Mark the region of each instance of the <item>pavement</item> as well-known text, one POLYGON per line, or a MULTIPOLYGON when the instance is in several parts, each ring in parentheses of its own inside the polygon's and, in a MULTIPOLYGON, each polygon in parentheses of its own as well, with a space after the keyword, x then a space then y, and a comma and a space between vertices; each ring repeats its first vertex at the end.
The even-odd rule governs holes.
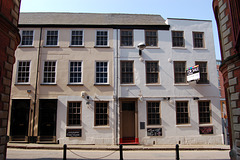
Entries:
MULTIPOLYGON (((8 143, 7 146, 8 148, 23 149, 42 149, 57 150, 61 150, 65 147, 64 146, 63 144, 45 144, 25 143, 8 143)), ((67 148, 73 150, 119 150, 119 145, 91 145, 73 144, 67 144, 67 148)), ((176 149, 176 145, 123 145, 123 150, 174 150, 176 149)), ((179 148, 179 150, 210 150, 214 151, 214 150, 218 151, 223 150, 230 150, 230 146, 228 145, 181 145, 180 143, 179 148)))

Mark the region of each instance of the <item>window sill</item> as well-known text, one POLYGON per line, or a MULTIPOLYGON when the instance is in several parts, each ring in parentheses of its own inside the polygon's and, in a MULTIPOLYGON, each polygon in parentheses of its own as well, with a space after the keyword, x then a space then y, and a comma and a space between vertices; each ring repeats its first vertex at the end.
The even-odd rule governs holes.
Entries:
POLYGON ((83 86, 85 84, 79 83, 68 83, 67 86, 83 86))
POLYGON ((110 86, 110 84, 109 83, 103 84, 95 83, 94 86, 110 86))
POLYGON ((110 129, 110 126, 95 126, 92 128, 97 129, 110 129))
POLYGON ((147 86, 161 86, 161 84, 157 83, 155 84, 144 84, 147 86))
POLYGON ((30 45, 19 45, 18 48, 36 48, 34 46, 30 45))
POLYGON ((205 86, 211 86, 211 84, 209 83, 196 83, 196 85, 205 86))
POLYGON ((162 128, 164 126, 160 125, 149 125, 148 124, 147 129, 150 128, 162 128))
POLYGON ((190 124, 178 124, 180 125, 176 125, 176 127, 192 127, 192 125, 190 124))
POLYGON ((85 48, 85 46, 81 45, 70 45, 69 48, 85 48))
POLYGON ((209 124, 199 124, 199 127, 203 127, 212 126, 214 125, 211 123, 207 123, 209 124))
POLYGON ((57 84, 55 83, 42 83, 39 85, 45 86, 43 85, 48 86, 57 86, 57 84))
POLYGON ((69 129, 82 129, 84 127, 80 126, 67 126, 64 128, 69 129))
POLYGON ((172 49, 176 49, 187 50, 187 48, 185 47, 172 47, 172 49))
POLYGON ((191 48, 194 50, 207 50, 207 48, 191 48))
POLYGON ((110 46, 94 46, 94 48, 110 48, 110 46))
POLYGON ((60 48, 60 46, 56 45, 46 45, 42 47, 46 48, 60 48))
POLYGON ((174 86, 189 86, 189 83, 175 83, 174 86))
POLYGON ((148 46, 144 49, 160 49, 160 47, 156 46, 148 46))
POLYGON ((16 83, 13 85, 18 86, 27 86, 32 84, 29 83, 16 83))
POLYGON ((133 46, 120 46, 120 49, 137 49, 133 46))
POLYGON ((136 84, 119 84, 122 86, 136 86, 136 84))

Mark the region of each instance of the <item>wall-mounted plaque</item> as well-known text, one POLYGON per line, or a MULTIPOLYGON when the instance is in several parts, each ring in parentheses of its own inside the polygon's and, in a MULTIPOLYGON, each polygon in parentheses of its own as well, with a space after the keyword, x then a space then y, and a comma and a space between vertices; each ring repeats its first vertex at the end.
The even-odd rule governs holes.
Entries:
POLYGON ((66 132, 66 137, 81 137, 82 135, 82 130, 80 129, 67 129, 66 132))
POLYGON ((145 129, 145 122, 140 122, 140 129, 145 129))
POLYGON ((202 134, 213 134, 213 126, 208 126, 204 127, 199 127, 199 133, 202 134))
POLYGON ((147 131, 147 136, 162 136, 162 128, 148 128, 147 131))

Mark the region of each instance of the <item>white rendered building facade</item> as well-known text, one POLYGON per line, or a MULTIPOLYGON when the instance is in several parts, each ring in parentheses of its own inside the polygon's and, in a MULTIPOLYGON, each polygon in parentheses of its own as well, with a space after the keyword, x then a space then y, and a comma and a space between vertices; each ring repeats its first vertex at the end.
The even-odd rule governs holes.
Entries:
POLYGON ((48 142, 66 144, 159 144, 223 144, 221 129, 220 100, 218 95, 216 64, 213 41, 211 21, 179 19, 169 19, 165 20, 159 15, 100 14, 42 13, 24 13, 20 18, 20 26, 22 41, 16 52, 16 62, 14 68, 8 131, 11 141, 19 141, 43 143, 48 142), (186 68, 199 65, 201 80, 188 83, 186 79, 186 68), (144 49, 139 52, 138 44, 147 45, 144 49), (61 21, 57 18, 61 16, 61 21))

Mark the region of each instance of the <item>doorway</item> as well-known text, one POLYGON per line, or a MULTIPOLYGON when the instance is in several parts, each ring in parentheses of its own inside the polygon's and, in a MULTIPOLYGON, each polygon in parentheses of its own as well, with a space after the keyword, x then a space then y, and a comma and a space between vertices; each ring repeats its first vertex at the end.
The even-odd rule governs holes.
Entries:
POLYGON ((38 133, 38 143, 56 143, 56 122, 57 104, 57 100, 55 99, 45 100, 47 99, 43 99, 39 101, 39 114, 38 133))
POLYGON ((121 107, 120 120, 121 118, 120 125, 120 144, 136 144, 140 143, 138 141, 137 122, 137 107, 136 103, 138 103, 134 100, 130 99, 131 100, 124 100, 120 101, 121 107))
POLYGON ((14 100, 16 99, 12 100, 11 117, 10 135, 9 140, 12 141, 28 141, 28 137, 29 119, 30 99, 22 99, 14 100))

